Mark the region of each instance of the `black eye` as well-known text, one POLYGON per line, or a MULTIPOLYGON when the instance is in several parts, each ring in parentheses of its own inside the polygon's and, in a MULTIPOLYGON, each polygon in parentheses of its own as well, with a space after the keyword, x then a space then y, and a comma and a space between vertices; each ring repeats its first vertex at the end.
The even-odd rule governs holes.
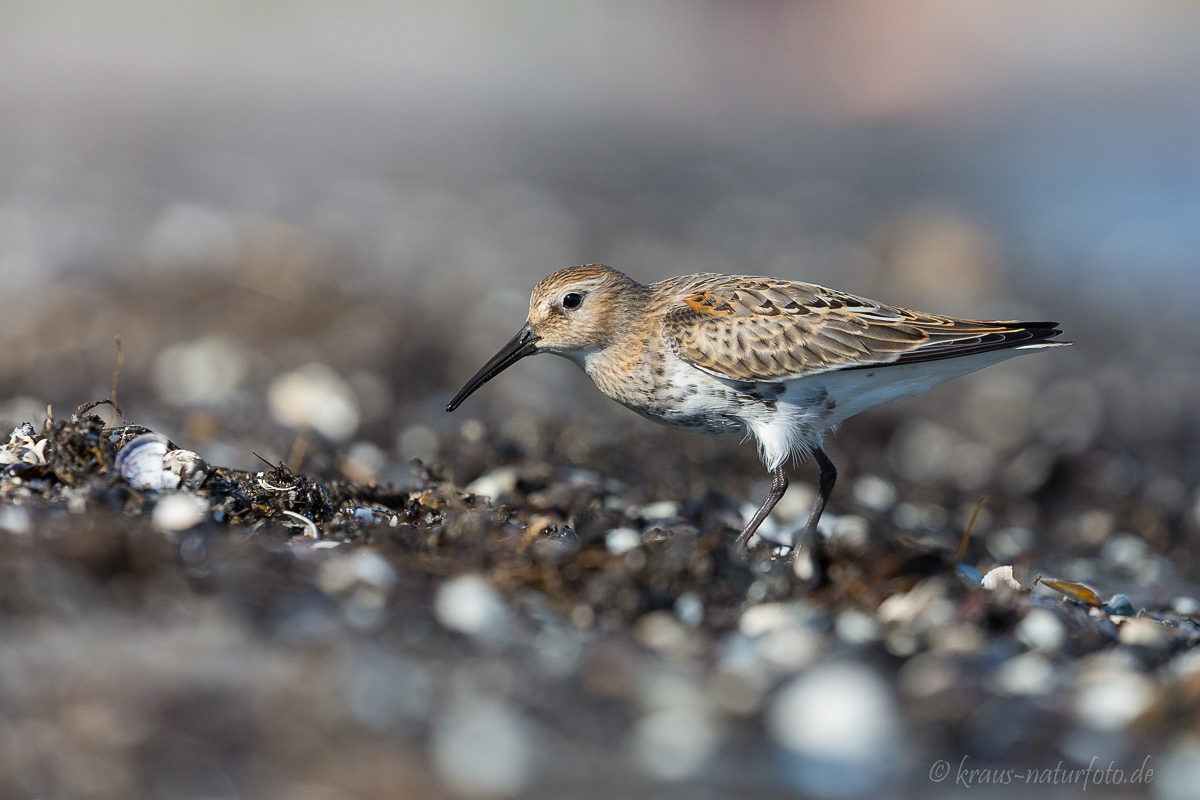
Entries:
POLYGON ((575 309, 579 307, 584 299, 582 293, 572 292, 563 296, 562 301, 563 308, 568 309, 575 309))

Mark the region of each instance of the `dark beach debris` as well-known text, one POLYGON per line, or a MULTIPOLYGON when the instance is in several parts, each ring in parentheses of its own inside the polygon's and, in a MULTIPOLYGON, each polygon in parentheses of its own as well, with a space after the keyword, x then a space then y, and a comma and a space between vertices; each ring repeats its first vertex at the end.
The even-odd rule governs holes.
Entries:
MULTIPOLYGON (((1188 710, 1200 709, 1200 606, 1183 598, 1170 606, 1137 609, 1121 594, 1106 602, 1086 584, 1038 576, 1026 585, 1016 578, 1029 567, 967 562, 969 536, 920 541, 880 534, 863 518, 830 516, 831 587, 813 594, 761 550, 750 566, 729 557, 729 541, 738 521, 727 499, 633 504, 619 480, 536 462, 498 467, 461 488, 434 464, 415 463, 412 487, 315 478, 274 462, 252 472, 213 465, 141 425, 114 425, 83 407, 67 418, 18 426, 0 452, 0 625, 61 620, 85 614, 107 639, 78 640, 103 675, 121 673, 152 688, 137 696, 123 694, 106 678, 79 679, 74 656, 50 656, 33 627, 7 659, 40 664, 47 681, 76 680, 89 701, 169 738, 199 730, 211 742, 236 741, 301 773, 336 763, 296 738, 305 728, 340 737, 344 750, 364 758, 370 742, 386 741, 396 762, 376 781, 432 781, 464 796, 510 796, 596 770, 600 785, 629 791, 643 782, 717 778, 718 764, 736 764, 763 797, 817 791, 831 768, 846 781, 843 796, 867 795, 899 779, 919 789, 928 766, 907 740, 914 730, 948 748, 968 738, 979 758, 1042 766, 1047 752, 1070 758, 1072 741, 1121 734, 1116 756, 1127 759, 1188 729, 1188 710), (130 630, 128 620, 184 613, 187 630, 214 643, 203 649, 192 637, 164 648, 154 627, 130 630), (172 679, 124 655, 139 648, 169 662, 172 679), (215 706, 197 690, 225 673, 215 706), (221 673, 221 658, 241 658, 239 672, 221 673), (462 759, 482 747, 505 758, 462 759), (256 712, 235 710, 253 698, 256 712)), ((0 686, 0 700, 30 703, 18 722, 60 709, 33 676, 0 686)), ((155 757, 122 750, 127 764, 155 757)), ((865 485, 864 500, 883 493, 865 485)))

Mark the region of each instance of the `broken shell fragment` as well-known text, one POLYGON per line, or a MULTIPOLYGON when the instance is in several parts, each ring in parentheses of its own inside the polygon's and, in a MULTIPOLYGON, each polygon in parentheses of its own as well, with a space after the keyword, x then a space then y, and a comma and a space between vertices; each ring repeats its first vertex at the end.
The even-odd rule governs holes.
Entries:
POLYGON ((992 568, 980 581, 980 585, 987 590, 995 591, 1004 586, 1016 591, 1021 591, 1023 586, 1013 577, 1013 567, 1009 565, 992 568))
POLYGON ((193 451, 180 449, 178 450, 171 450, 164 455, 163 460, 164 468, 178 476, 183 482, 195 485, 201 484, 208 473, 209 465, 193 451))
POLYGON ((115 464, 118 474, 135 489, 156 491, 178 488, 180 481, 180 475, 170 469, 164 461, 170 449, 171 445, 169 438, 160 434, 149 433, 138 436, 123 447, 117 455, 115 464))
POLYGON ((1040 583, 1072 599, 1091 607, 1098 607, 1103 605, 1103 601, 1095 591, 1084 584, 1047 578, 1038 575, 1034 581, 1034 585, 1040 583))

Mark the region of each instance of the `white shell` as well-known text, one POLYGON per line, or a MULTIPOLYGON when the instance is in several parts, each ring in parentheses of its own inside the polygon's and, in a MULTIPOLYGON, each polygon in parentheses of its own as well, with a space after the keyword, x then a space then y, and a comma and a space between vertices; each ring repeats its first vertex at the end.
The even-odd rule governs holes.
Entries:
POLYGON ((989 571, 980 581, 981 586, 987 590, 994 591, 1004 586, 1016 591, 1021 591, 1023 586, 1013 577, 1013 567, 1010 565, 996 567, 989 571))
POLYGON ((169 439, 161 434, 147 433, 137 437, 124 446, 118 453, 115 466, 120 476, 136 489, 158 491, 178 488, 180 481, 180 476, 169 469, 164 463, 170 444, 169 439))
POLYGON ((209 468, 206 462, 193 451, 179 449, 169 451, 163 458, 164 468, 178 476, 184 481, 191 481, 194 476, 207 474, 209 468))

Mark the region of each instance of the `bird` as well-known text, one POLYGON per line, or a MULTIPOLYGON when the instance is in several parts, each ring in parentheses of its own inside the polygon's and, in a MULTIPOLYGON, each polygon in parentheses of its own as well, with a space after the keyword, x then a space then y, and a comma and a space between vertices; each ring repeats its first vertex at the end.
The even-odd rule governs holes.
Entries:
POLYGON ((923 394, 941 383, 1022 354, 1067 345, 1057 322, 982 321, 913 311, 809 283, 775 278, 709 273, 687 274, 644 285, 608 265, 592 264, 559 269, 539 282, 532 292, 527 319, 518 332, 462 386, 445 407, 450 413, 487 382, 523 358, 544 352, 562 356, 581 367, 602 393, 651 421, 694 433, 753 439, 772 480, 769 494, 735 539, 735 551, 745 556, 751 539, 789 487, 788 464, 814 457, 819 471, 818 488, 804 528, 785 558, 792 567, 799 552, 809 551, 805 572, 813 582, 822 583, 827 562, 817 528, 838 476, 837 468, 824 450, 824 434, 851 416, 890 400, 923 394))

